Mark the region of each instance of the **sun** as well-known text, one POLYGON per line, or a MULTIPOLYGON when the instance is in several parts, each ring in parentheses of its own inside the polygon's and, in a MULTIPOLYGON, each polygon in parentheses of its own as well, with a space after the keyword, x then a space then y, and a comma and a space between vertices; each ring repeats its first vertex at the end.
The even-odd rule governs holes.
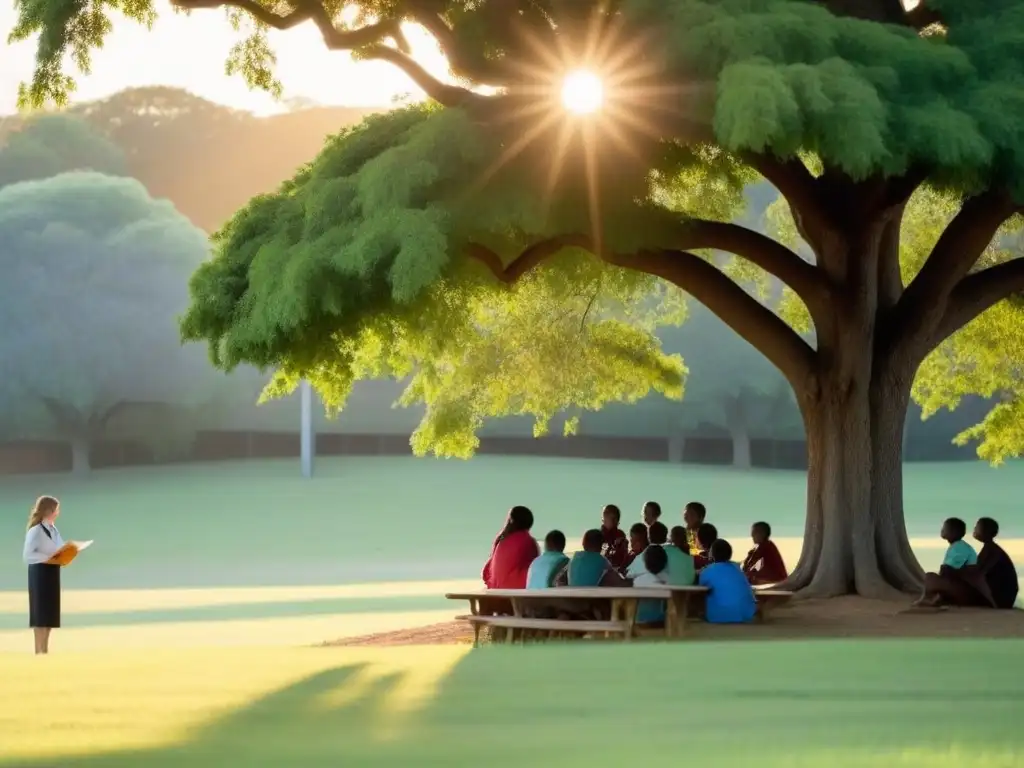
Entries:
POLYGON ((592 114, 601 108, 604 97, 604 87, 601 79, 591 71, 585 70, 574 70, 566 75, 563 81, 561 92, 561 100, 564 107, 570 112, 580 115, 592 114))

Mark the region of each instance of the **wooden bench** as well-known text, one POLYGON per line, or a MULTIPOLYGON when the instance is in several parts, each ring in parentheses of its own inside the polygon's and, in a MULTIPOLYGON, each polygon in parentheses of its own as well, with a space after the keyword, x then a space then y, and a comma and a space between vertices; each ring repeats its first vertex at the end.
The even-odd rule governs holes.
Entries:
POLYGON ((510 643, 514 643, 517 638, 524 642, 532 632, 541 638, 556 636, 560 634, 601 635, 607 636, 622 635, 628 640, 631 634, 629 625, 622 621, 601 621, 538 619, 517 616, 497 616, 463 615, 455 619, 469 622, 474 628, 474 646, 478 646, 481 631, 485 626, 508 630, 504 638, 510 643))
MULTIPOLYGON (((585 588, 561 587, 531 590, 484 590, 475 592, 446 594, 447 599, 468 601, 473 615, 459 618, 473 623, 475 637, 479 639, 479 630, 484 626, 553 633, 589 634, 598 633, 621 636, 628 641, 641 632, 635 623, 639 604, 642 600, 664 600, 667 605, 665 628, 656 632, 668 638, 682 637, 693 602, 704 599, 707 589, 699 586, 677 587, 661 586, 613 588, 609 587, 585 588), (584 610, 595 603, 609 603, 611 621, 563 620, 532 618, 530 608, 544 602, 557 604, 576 603, 584 610), (481 602, 496 599, 510 602, 514 616, 482 616, 481 602)), ((652 634, 654 630, 642 630, 643 635, 652 634)))
POLYGON ((775 608, 785 604, 792 599, 793 593, 788 591, 768 589, 754 589, 757 605, 757 610, 755 616, 755 620, 759 622, 765 621, 769 612, 775 608))

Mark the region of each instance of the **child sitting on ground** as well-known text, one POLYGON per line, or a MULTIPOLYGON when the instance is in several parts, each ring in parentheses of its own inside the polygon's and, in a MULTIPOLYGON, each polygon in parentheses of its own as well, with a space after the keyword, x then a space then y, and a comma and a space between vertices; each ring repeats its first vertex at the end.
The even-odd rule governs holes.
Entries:
POLYGON ((532 562, 528 571, 526 589, 543 589, 553 587, 560 576, 564 575, 569 559, 564 553, 566 542, 564 534, 558 530, 552 530, 546 536, 544 542, 544 552, 532 562))
POLYGON ((741 567, 751 585, 775 584, 784 581, 788 575, 782 556, 774 542, 770 540, 771 534, 771 526, 766 522, 756 522, 751 528, 751 537, 755 546, 748 553, 741 567))
POLYGON ((930 607, 938 607, 945 603, 951 603, 955 605, 969 605, 974 598, 974 588, 963 577, 961 570, 966 566, 977 565, 978 557, 973 547, 964 540, 967 530, 965 522, 959 518, 949 518, 943 522, 940 535, 949 545, 938 573, 926 573, 923 593, 913 606, 930 607))
POLYGON ((710 550, 714 543, 718 538, 717 528, 713 524, 707 523, 703 523, 698 527, 696 537, 698 549, 697 554, 693 556, 695 570, 699 571, 708 565, 712 560, 710 550))
MULTIPOLYGON (((653 545, 646 548, 643 553, 644 571, 633 582, 634 587, 652 587, 663 586, 668 583, 668 566, 669 562, 664 547, 653 545)), ((666 611, 666 605, 664 600, 642 600, 638 602, 636 620, 637 626, 650 627, 664 627, 666 611)))
POLYGON ((640 522, 632 525, 629 532, 629 553, 623 566, 619 569, 621 573, 626 573, 631 565, 636 561, 649 544, 648 528, 644 523, 640 522))
POLYGON ((602 553, 614 568, 620 568, 628 555, 628 542, 625 534, 619 527, 621 516, 621 512, 618 506, 613 504, 607 504, 602 511, 602 524, 600 530, 603 536, 602 553))
POLYGON ((582 541, 582 550, 575 553, 571 559, 567 568, 568 586, 573 587, 628 586, 627 582, 621 577, 601 553, 604 538, 602 532, 597 529, 590 529, 584 535, 582 541))
POLYGON ((671 543, 665 547, 666 554, 668 558, 668 583, 673 586, 693 586, 696 580, 696 571, 693 557, 689 553, 688 541, 685 528, 681 526, 674 526, 671 532, 671 543))
POLYGON ((706 600, 706 620, 710 623, 744 623, 752 621, 756 613, 756 601, 752 588, 738 565, 732 561, 732 547, 725 539, 717 539, 710 547, 711 563, 700 572, 698 584, 709 589, 706 600))
POLYGON ((683 515, 684 523, 686 527, 690 554, 695 556, 701 553, 701 549, 697 537, 697 533, 700 526, 705 522, 706 516, 706 507, 700 502, 693 501, 688 503, 684 509, 683 515))

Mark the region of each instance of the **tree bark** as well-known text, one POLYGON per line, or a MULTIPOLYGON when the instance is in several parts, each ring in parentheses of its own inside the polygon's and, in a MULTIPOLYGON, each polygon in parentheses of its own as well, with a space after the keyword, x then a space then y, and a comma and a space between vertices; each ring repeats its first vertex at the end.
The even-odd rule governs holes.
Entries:
POLYGON ((70 441, 72 456, 72 473, 77 476, 83 476, 89 474, 91 470, 90 453, 90 441, 85 438, 74 438, 70 441))
POLYGON ((846 375, 824 374, 799 398, 804 416, 808 448, 807 511, 803 552, 786 586, 813 598, 853 594, 882 599, 919 592, 924 575, 911 549, 903 517, 902 498, 902 467, 903 429, 908 408, 910 387, 908 377, 895 375, 885 364, 867 357, 858 368, 846 367, 846 375))
POLYGON ((732 464, 734 468, 748 469, 752 466, 751 453, 751 441, 743 399, 744 395, 741 393, 733 397, 729 397, 724 404, 726 411, 726 420, 732 443, 732 464))
POLYGON ((751 440, 750 435, 745 426, 738 426, 731 429, 731 434, 733 450, 733 458, 732 463, 733 467, 741 469, 748 469, 752 467, 751 450, 751 440))

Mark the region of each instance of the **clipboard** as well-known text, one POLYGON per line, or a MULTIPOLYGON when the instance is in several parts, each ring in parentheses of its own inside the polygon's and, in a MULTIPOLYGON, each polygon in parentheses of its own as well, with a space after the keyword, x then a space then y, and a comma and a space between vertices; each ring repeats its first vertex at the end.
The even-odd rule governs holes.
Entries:
POLYGON ((92 545, 93 539, 86 541, 74 541, 66 542, 45 564, 65 566, 71 563, 78 555, 82 551, 92 545))

